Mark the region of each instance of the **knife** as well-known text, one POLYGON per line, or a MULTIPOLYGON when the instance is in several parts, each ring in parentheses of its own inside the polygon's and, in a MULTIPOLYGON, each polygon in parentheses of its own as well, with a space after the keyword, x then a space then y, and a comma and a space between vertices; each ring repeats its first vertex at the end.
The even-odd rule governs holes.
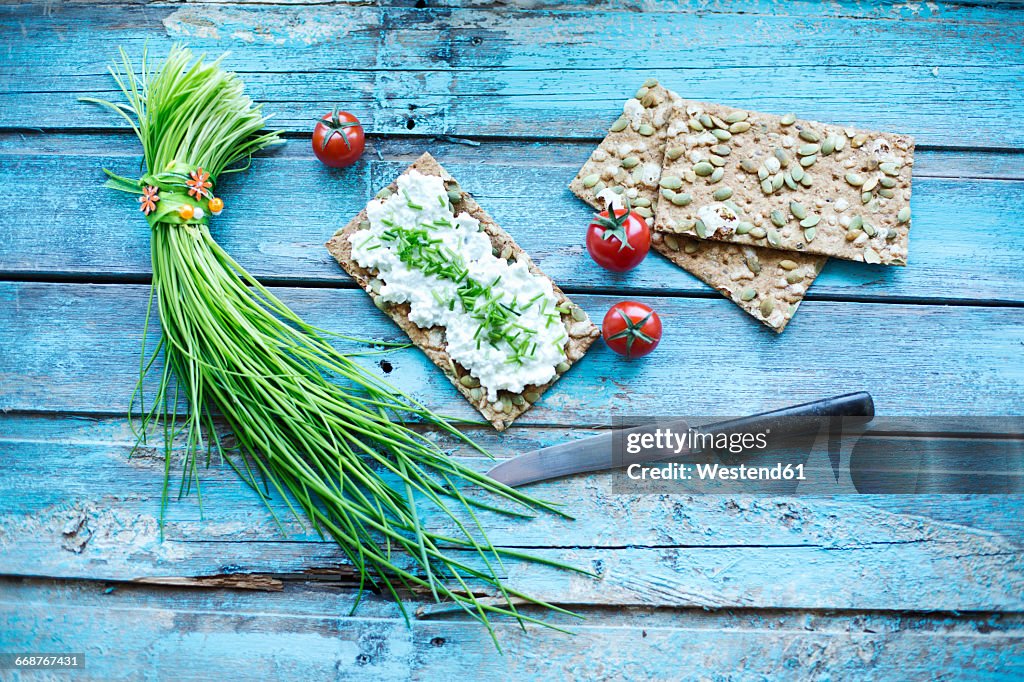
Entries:
MULTIPOLYGON (((486 474, 495 480, 513 487, 539 481, 580 473, 625 467, 631 464, 657 461, 648 450, 632 456, 622 448, 621 457, 614 457, 613 452, 616 432, 610 431, 598 435, 543 448, 511 458, 491 468, 486 474)), ((694 428, 697 432, 713 434, 772 432, 777 437, 789 437, 817 431, 822 425, 821 417, 839 417, 862 418, 865 424, 875 415, 872 396, 866 392, 857 392, 809 402, 751 416, 694 428)), ((657 424, 661 428, 669 428, 678 433, 684 433, 689 428, 685 419, 657 424)), ((696 452, 691 450, 685 453, 671 453, 662 459, 669 459, 696 452)), ((641 431, 646 427, 635 427, 641 431)))

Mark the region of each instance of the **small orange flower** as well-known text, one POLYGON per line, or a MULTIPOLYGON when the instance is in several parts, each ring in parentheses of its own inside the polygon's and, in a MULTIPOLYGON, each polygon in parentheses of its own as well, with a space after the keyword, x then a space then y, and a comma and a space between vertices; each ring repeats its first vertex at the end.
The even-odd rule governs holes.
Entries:
POLYGON ((205 172, 200 166, 196 171, 191 171, 191 179, 185 181, 188 188, 188 194, 197 199, 208 196, 213 196, 209 190, 212 186, 212 182, 208 182, 209 174, 205 172))
POLYGON ((154 186, 146 186, 143 191, 143 196, 139 197, 139 201, 141 205, 140 209, 147 217, 156 207, 156 202, 160 200, 160 198, 157 193, 158 192, 158 188, 154 186))

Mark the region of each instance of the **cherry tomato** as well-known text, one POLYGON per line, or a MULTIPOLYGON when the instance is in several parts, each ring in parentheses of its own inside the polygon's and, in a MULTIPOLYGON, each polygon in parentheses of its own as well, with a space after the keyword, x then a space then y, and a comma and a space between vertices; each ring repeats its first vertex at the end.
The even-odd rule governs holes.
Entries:
POLYGON ((313 132, 312 143, 314 153, 328 167, 346 167, 355 163, 362 155, 365 145, 364 130, 356 117, 350 113, 338 110, 324 115, 318 122, 313 132))
POLYGON ((658 315, 647 305, 633 301, 623 301, 612 306, 605 316, 602 325, 602 335, 608 346, 615 352, 628 358, 641 357, 648 354, 656 348, 662 336, 662 324, 658 315))
POLYGON ((594 221, 589 225, 586 237, 587 248, 593 260, 606 269, 618 272, 624 272, 632 269, 644 260, 649 251, 651 239, 649 227, 643 217, 630 210, 627 202, 626 207, 603 211, 595 216, 594 221))

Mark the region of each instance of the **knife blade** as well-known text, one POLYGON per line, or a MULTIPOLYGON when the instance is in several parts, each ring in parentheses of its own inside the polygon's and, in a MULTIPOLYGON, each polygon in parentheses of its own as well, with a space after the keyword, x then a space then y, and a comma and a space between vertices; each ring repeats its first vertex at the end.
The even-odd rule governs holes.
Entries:
MULTIPOLYGON (((617 458, 613 453, 616 434, 611 431, 594 436, 546 447, 514 457, 498 464, 487 472, 488 477, 513 487, 574 474, 599 471, 653 461, 649 450, 633 455, 623 450, 617 458)), ((694 430, 714 434, 747 433, 774 429, 778 435, 793 436, 817 429, 820 425, 820 417, 860 417, 868 421, 875 415, 872 397, 867 392, 856 392, 810 402, 742 418, 699 427, 694 430)), ((685 432, 688 427, 687 421, 682 419, 658 424, 659 428, 685 432)), ((673 453, 665 458, 678 457, 680 453, 673 453)), ((636 427, 625 431, 641 430, 645 427, 636 427)))

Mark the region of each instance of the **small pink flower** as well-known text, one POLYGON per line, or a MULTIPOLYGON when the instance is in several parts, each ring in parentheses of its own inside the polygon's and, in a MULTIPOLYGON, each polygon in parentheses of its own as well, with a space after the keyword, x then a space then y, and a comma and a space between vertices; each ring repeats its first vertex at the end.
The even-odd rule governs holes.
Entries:
POLYGON ((139 197, 139 201, 141 205, 140 209, 147 217, 156 207, 156 203, 161 199, 158 195, 158 188, 154 186, 147 186, 143 191, 143 196, 139 197))

